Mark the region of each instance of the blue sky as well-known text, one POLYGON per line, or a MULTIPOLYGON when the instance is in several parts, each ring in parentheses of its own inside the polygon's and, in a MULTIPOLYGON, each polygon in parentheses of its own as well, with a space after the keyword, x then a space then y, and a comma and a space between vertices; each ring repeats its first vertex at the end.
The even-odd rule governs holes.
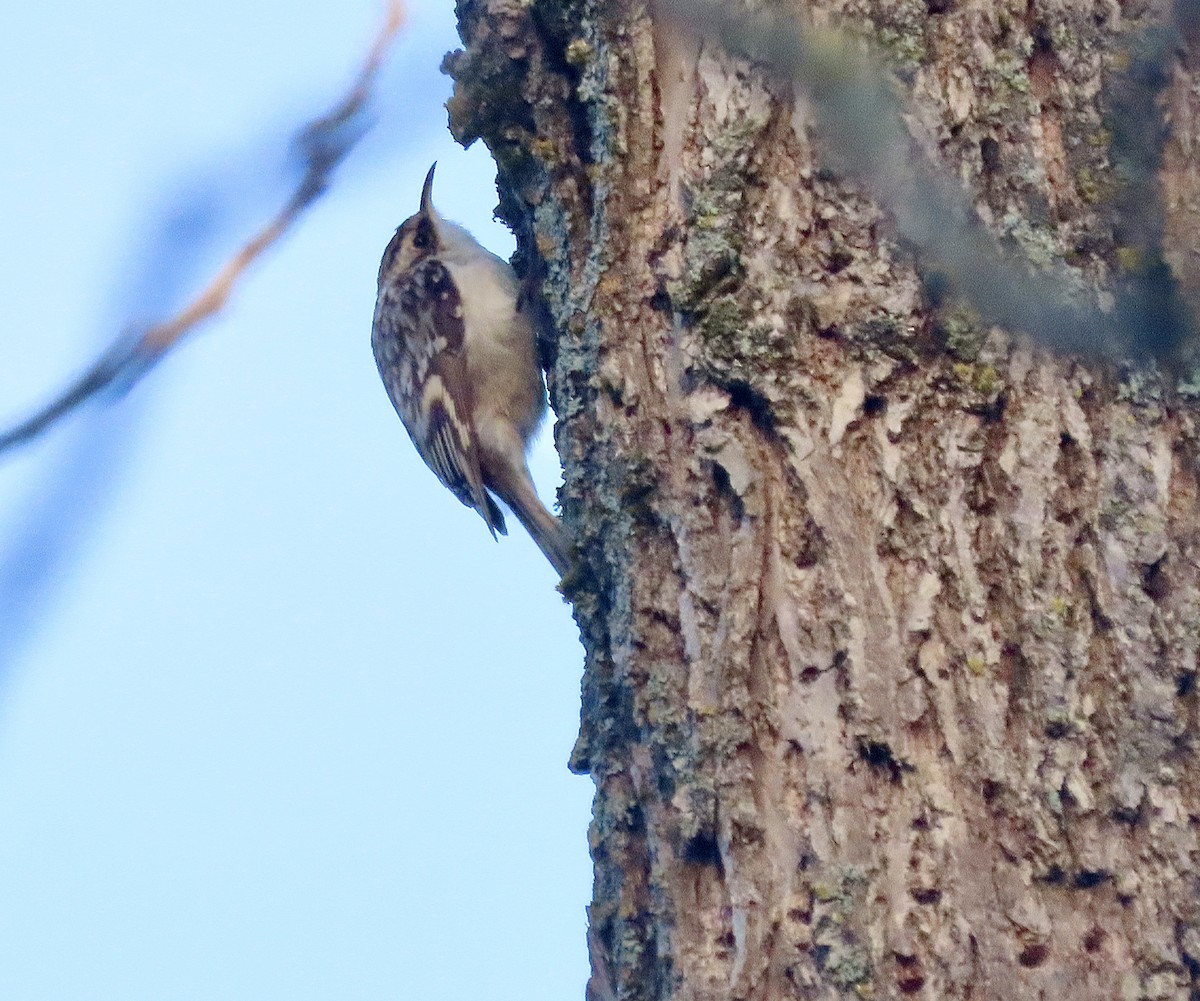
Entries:
MULTIPOLYGON (((503 255, 512 239, 493 219, 493 169, 481 145, 465 154, 446 134, 440 56, 456 44, 450 2, 418 5, 384 77, 376 128, 338 173, 334 189, 252 273, 226 313, 194 335, 115 408, 93 409, 0 465, 0 997, 10 1001, 211 999, 580 998, 586 974, 584 914, 592 877, 585 836, 592 786, 564 768, 577 727, 582 650, 550 569, 519 527, 497 545, 417 459, 379 383, 368 344, 377 260, 394 227, 413 210, 428 163, 439 160, 435 202, 503 255)), ((0 423, 18 418, 66 381, 131 318, 161 318, 273 211, 283 196, 282 149, 293 127, 330 106, 350 80, 382 13, 376 2, 252 0, 186 6, 78 1, 9 7, 0 30, 0 104, 8 132, 0 168, 0 229, 8 243, 0 278, 6 321, 0 333, 0 423), (171 212, 200 203, 213 207, 211 240, 164 244, 158 235, 171 212)), ((547 428, 531 464, 544 496, 551 499, 558 471, 547 428)))

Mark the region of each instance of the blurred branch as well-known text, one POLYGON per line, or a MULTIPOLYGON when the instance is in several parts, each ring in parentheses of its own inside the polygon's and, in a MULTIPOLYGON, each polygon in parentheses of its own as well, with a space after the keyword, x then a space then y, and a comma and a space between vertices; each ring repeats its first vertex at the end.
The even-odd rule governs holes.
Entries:
MULTIPOLYGON (((840 166, 858 179, 896 223, 898 230, 947 281, 949 291, 970 301, 990 322, 1028 333, 1044 345, 1068 353, 1177 360, 1182 350, 1196 345, 1196 319, 1184 305, 1161 253, 1161 225, 1142 225, 1140 250, 1146 262, 1107 313, 1082 288, 1081 276, 1061 263, 1039 270, 1003 251, 995 237, 978 222, 966 191, 920 152, 902 118, 904 109, 891 78, 857 41, 838 31, 799 24, 795 15, 771 9, 751 10, 719 0, 655 0, 656 13, 676 21, 682 29, 711 37, 729 52, 769 67, 804 86, 816 110, 819 132, 840 166)), ((1163 117, 1155 101, 1166 81, 1165 66, 1178 30, 1186 28, 1196 0, 1178 0, 1172 19, 1134 39, 1137 48, 1112 113, 1135 140, 1113 152, 1119 164, 1123 148, 1139 150, 1126 177, 1127 195, 1117 198, 1116 211, 1133 215, 1145 210, 1148 187, 1153 191, 1152 205, 1158 205, 1156 171, 1161 157, 1163 129, 1154 132, 1157 145, 1145 147, 1145 130, 1163 117)))
POLYGON ((1195 343, 1195 316, 1182 296, 1175 275, 1163 256, 1167 214, 1160 177, 1169 128, 1160 100, 1171 79, 1170 65, 1188 31, 1189 13, 1195 14, 1196 0, 1160 0, 1157 11, 1162 21, 1130 36, 1122 54, 1127 64, 1121 72, 1111 74, 1104 87, 1108 111, 1105 120, 1111 131, 1110 161, 1119 184, 1112 201, 1130 274, 1119 290, 1118 315, 1129 325, 1134 325, 1143 354, 1174 360, 1182 346, 1195 343))
POLYGON ((108 387, 130 388, 192 329, 224 308, 237 283, 251 265, 292 227, 302 213, 326 191, 333 171, 369 128, 362 118, 377 76, 390 45, 403 26, 406 18, 404 0, 389 0, 386 17, 350 90, 331 112, 307 124, 298 134, 295 143, 304 163, 303 177, 282 209, 222 267, 208 286, 175 316, 134 336, 123 335, 70 386, 41 410, 0 435, 0 453, 31 440, 108 387))

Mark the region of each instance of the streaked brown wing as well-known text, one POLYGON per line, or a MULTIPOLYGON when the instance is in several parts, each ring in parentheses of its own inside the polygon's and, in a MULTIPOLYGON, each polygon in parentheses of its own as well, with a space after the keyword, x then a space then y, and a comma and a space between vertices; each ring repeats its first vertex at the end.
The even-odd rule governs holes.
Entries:
POLYGON ((435 258, 428 258, 411 268, 400 281, 380 289, 371 339, 377 365, 392 402, 424 461, 462 503, 479 511, 493 534, 506 532, 503 517, 483 485, 473 418, 473 404, 463 351, 465 331, 458 292, 447 269, 435 258))

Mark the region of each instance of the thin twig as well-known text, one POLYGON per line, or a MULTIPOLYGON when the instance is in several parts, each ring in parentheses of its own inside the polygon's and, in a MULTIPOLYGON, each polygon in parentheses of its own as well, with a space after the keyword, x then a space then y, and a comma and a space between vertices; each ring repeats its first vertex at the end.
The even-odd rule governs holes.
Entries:
POLYGON ((297 144, 303 155, 305 170, 299 184, 283 208, 222 267, 209 285, 175 316, 142 332, 139 336, 123 335, 78 379, 45 407, 0 435, 0 454, 31 440, 110 386, 121 384, 126 389, 138 380, 191 330, 223 309, 239 280, 254 261, 286 233, 306 209, 326 191, 332 172, 367 130, 361 118, 386 53, 406 21, 404 0, 389 0, 386 17, 350 90, 331 112, 307 124, 297 135, 297 144))

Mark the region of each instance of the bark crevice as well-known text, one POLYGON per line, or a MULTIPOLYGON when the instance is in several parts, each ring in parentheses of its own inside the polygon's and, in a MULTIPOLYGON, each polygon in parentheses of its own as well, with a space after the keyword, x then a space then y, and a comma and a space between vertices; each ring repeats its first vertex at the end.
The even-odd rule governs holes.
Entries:
MULTIPOLYGON (((1195 998, 1200 948, 1200 777, 1196 762, 1200 571, 1196 404, 1169 373, 1055 357, 1015 333, 988 326, 968 299, 944 288, 867 191, 835 171, 805 92, 653 20, 640 3, 460 0, 465 53, 453 58, 452 126, 460 139, 482 136, 498 159, 502 213, 518 234, 520 271, 546 304, 557 443, 566 473, 560 501, 587 568, 570 592, 587 652, 580 737, 571 764, 595 780, 592 998, 611 999, 949 998, 1195 998)), ((1104 80, 1143 21, 1103 0, 960 2, 833 0, 800 5, 814 23, 838 23, 884 46, 907 89, 914 132, 963 183, 983 223, 1034 261, 1068 261, 1081 287, 1119 293, 1130 258, 1112 220, 1121 215, 1104 80)), ((1162 250, 1185 297, 1197 286, 1182 249, 1194 233, 1196 89, 1187 59, 1172 64, 1161 89, 1172 120, 1161 151, 1162 250)))

